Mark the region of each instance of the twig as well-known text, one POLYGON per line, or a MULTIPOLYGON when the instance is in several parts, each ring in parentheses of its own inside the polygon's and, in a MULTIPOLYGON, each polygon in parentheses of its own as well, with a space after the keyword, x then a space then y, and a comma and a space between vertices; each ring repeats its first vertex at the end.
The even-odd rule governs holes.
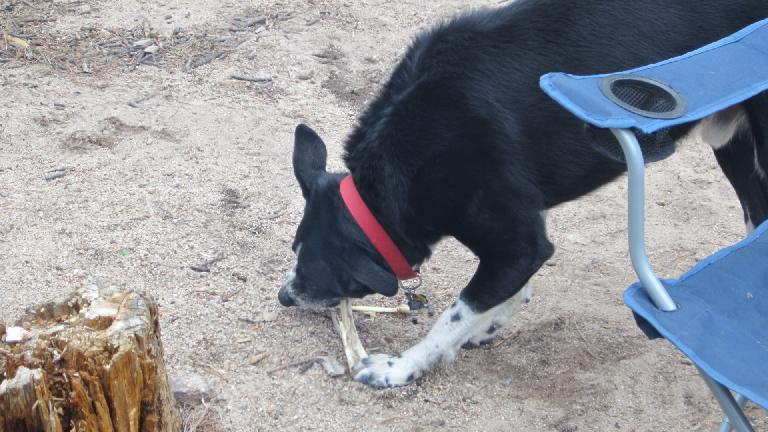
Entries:
POLYGON ((128 105, 134 108, 139 108, 139 104, 148 100, 158 95, 158 93, 157 92, 153 92, 143 97, 128 102, 128 105))
POLYGON ((190 266, 190 269, 197 272, 202 272, 206 273, 210 272, 210 265, 222 260, 226 257, 222 256, 221 256, 209 260, 204 262, 200 264, 190 266))
POLYGON ((23 48, 26 49, 30 47, 30 43, 27 41, 11 35, 5 34, 4 37, 5 43, 8 44, 12 45, 19 48, 23 48))
POLYGON ((201 56, 193 56, 189 58, 185 65, 184 69, 188 72, 196 68, 204 65, 209 63, 215 59, 225 56, 227 53, 223 51, 209 53, 201 56))
POLYGON ((268 83, 272 81, 272 77, 252 77, 234 74, 229 77, 232 79, 252 82, 261 83, 268 83))
POLYGON ((49 22, 56 21, 56 18, 44 17, 27 16, 19 19, 18 21, 21 23, 46 22, 49 22))
POLYGON ((267 19, 266 17, 261 16, 257 17, 246 19, 240 23, 236 23, 228 29, 233 32, 240 32, 247 31, 251 27, 255 26, 257 24, 265 24, 267 19))
POLYGON ((289 363, 272 369, 266 372, 270 376, 279 371, 293 367, 297 367, 298 366, 303 367, 307 367, 308 364, 309 367, 319 361, 316 357, 311 358, 303 360, 289 363))

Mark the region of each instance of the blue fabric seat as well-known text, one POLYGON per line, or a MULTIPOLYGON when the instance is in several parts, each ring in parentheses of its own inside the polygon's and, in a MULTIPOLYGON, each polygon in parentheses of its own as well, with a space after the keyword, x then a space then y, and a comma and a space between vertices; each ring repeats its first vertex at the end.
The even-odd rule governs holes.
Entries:
MULTIPOLYGON (((696 121, 744 101, 768 89, 768 19, 753 24, 730 36, 684 55, 651 65, 612 74, 577 76, 559 72, 548 73, 540 78, 541 89, 574 115, 593 126, 610 129, 618 139, 629 173, 629 243, 633 266, 642 282, 632 285, 625 293, 625 301, 638 318, 638 323, 648 334, 648 324, 689 357, 696 365, 727 417, 719 431, 754 431, 741 409, 747 399, 768 409, 768 233, 768 222, 764 223, 743 241, 704 260, 678 280, 660 282, 649 266, 644 245, 644 157, 653 159, 666 154, 665 143, 644 146, 637 133, 652 134, 673 126, 696 121), (730 391, 738 392, 735 399, 730 391)), ((613 149, 597 148, 605 154, 613 157, 613 149)))
POLYGON ((633 285, 623 295, 626 304, 714 379, 768 409, 768 232, 768 222, 765 222, 744 240, 705 259, 677 280, 663 282, 679 309, 673 312, 664 312, 657 309, 639 282, 633 285))
POLYGON ((655 64, 618 73, 586 76, 577 76, 559 72, 549 73, 541 77, 540 85, 543 90, 565 108, 584 121, 601 128, 635 128, 647 133, 672 126, 697 120, 754 96, 768 88, 768 19, 755 23, 728 37, 681 56, 655 64), (687 107, 683 115, 672 119, 652 118, 632 113, 615 104, 604 95, 600 87, 604 78, 618 75, 638 75, 665 83, 682 96, 687 107))

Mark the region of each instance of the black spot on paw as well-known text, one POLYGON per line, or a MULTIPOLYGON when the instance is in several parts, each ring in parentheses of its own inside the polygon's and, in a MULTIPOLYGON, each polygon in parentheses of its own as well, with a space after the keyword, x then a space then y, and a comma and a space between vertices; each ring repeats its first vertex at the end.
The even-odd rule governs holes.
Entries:
POLYGON ((363 365, 361 366, 367 367, 372 365, 372 359, 369 357, 367 357, 363 359, 359 362, 363 365))
POLYGON ((394 362, 392 360, 388 360, 387 363, 387 364, 389 367, 393 367, 394 366, 394 362))
POLYGON ((496 325, 492 324, 487 330, 486 333, 490 335, 495 333, 496 332, 498 328, 496 325))
POLYGON ((530 298, 525 298, 524 301, 525 304, 529 303, 531 300, 530 298))
POLYGON ((477 349, 488 345, 492 343, 495 339, 496 338, 489 338, 478 342, 473 342, 469 341, 465 342, 462 346, 463 349, 471 350, 472 349, 477 349))
POLYGON ((451 308, 455 308, 457 305, 457 301, 454 301, 451 306, 451 308))
POLYGON ((454 322, 462 320, 460 319, 462 318, 460 313, 459 312, 455 312, 457 313, 452 314, 450 318, 451 321, 454 322))
POLYGON ((362 384, 371 385, 372 374, 368 373, 361 376, 356 377, 356 380, 362 384))
POLYGON ((412 382, 415 377, 414 373, 411 373, 411 375, 410 373, 406 379, 406 382, 412 382))

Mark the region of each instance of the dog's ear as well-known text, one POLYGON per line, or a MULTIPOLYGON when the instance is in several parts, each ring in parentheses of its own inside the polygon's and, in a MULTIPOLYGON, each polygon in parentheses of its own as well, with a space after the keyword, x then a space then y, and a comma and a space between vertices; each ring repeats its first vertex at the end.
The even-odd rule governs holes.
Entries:
POLYGON ((310 128, 303 124, 299 124, 295 131, 295 138, 293 156, 293 161, 294 173, 300 185, 304 197, 307 198, 311 189, 311 185, 317 180, 319 176, 325 172, 327 155, 326 147, 321 138, 310 128))
POLYGON ((361 258, 355 261, 353 268, 353 278, 360 283, 366 286, 375 292, 390 297, 395 295, 398 291, 398 281, 393 273, 385 269, 368 258, 361 258))

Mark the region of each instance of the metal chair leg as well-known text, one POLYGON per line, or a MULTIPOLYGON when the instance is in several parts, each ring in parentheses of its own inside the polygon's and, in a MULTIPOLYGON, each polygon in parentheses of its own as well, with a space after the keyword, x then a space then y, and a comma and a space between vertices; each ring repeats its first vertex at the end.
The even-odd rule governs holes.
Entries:
POLYGON ((625 129, 610 129, 619 142, 625 155, 628 171, 628 186, 629 250, 633 266, 644 288, 656 306, 663 311, 676 311, 676 305, 662 284, 653 272, 646 254, 644 242, 644 218, 645 214, 644 179, 644 161, 641 149, 634 133, 625 129))
MULTIPOLYGON (((731 432, 732 428, 729 418, 726 416, 723 420, 717 432, 731 432)), ((746 404, 749 400, 741 394, 734 393, 735 395, 735 400, 740 409, 743 409, 746 404)))
POLYGON ((697 368, 707 384, 726 415, 732 428, 739 432, 754 432, 753 428, 729 390, 724 386, 713 379, 700 368, 697 365, 697 368))

